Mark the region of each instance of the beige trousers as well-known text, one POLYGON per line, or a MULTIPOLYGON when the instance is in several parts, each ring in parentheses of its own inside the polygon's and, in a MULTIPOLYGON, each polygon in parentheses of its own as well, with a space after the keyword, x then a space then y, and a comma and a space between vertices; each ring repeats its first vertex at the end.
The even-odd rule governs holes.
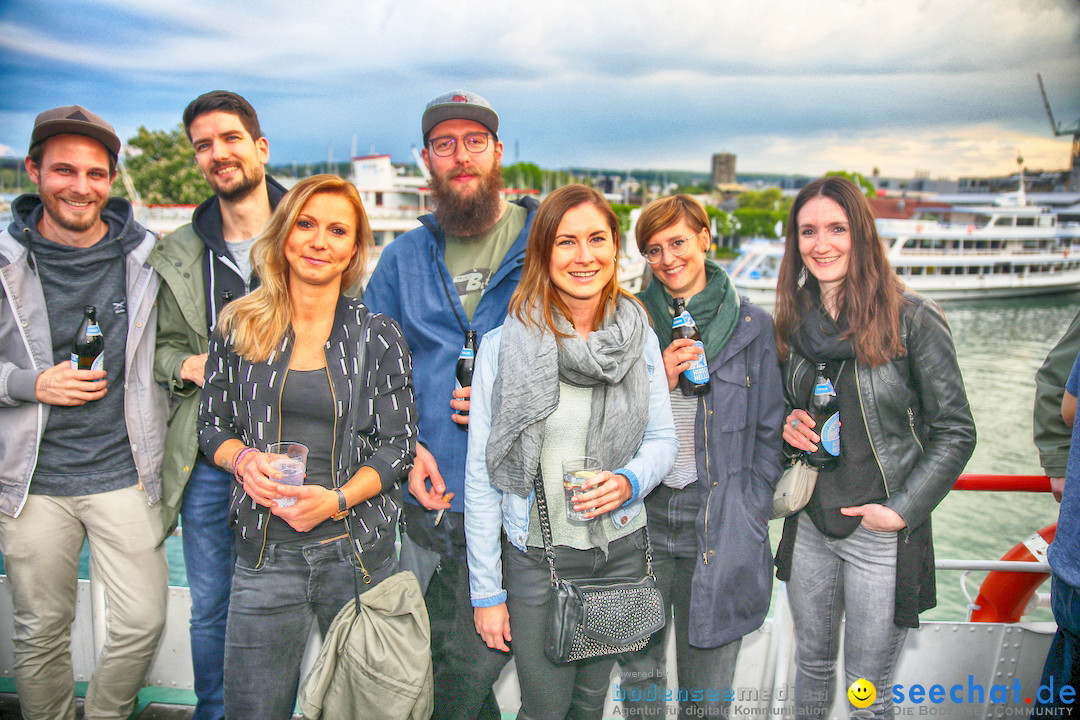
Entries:
POLYGON ((127 718, 144 682, 164 626, 168 571, 163 547, 155 547, 163 532, 160 508, 148 506, 145 493, 135 485, 124 489, 86 496, 64 497, 29 495, 17 519, 0 514, 0 547, 14 595, 14 675, 24 720, 75 720, 74 681, 71 651, 71 628, 75 615, 79 558, 84 538, 89 540, 91 557, 105 589, 105 640, 87 689, 83 716, 88 720, 127 718))

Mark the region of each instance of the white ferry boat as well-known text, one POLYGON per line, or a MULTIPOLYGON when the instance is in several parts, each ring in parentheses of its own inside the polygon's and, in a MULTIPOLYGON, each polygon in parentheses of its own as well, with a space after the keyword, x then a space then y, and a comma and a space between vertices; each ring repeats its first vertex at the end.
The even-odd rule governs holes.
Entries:
MULTIPOLYGON (((1080 290, 1080 224, 1059 222, 1057 215, 1047 207, 1026 205, 1023 193, 1001 197, 992 205, 964 205, 918 208, 911 219, 877 219, 877 228, 894 268, 910 289, 937 300, 980 299, 1036 295, 1080 290)), ((737 288, 755 302, 771 306, 774 301, 776 281, 785 246, 780 241, 756 241, 746 244, 728 270, 737 288)))

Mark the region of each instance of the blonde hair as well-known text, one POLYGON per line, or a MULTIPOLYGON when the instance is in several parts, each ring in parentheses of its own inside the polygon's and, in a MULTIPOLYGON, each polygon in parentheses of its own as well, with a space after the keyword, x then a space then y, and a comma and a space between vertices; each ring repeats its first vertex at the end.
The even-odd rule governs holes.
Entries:
POLYGON ((600 212, 609 227, 615 248, 614 271, 610 280, 601 291, 601 296, 592 325, 598 329, 614 309, 619 296, 623 296, 637 302, 636 298, 618 284, 618 263, 620 240, 618 219, 607 200, 596 190, 581 184, 571 184, 557 189, 545 198, 536 213, 528 238, 521 280, 510 301, 509 312, 526 325, 535 324, 529 313, 535 305, 542 309, 546 326, 557 337, 571 337, 569 333, 559 331, 554 324, 553 309, 559 311, 567 320, 571 318, 570 310, 562 299, 550 277, 550 262, 559 225, 567 212, 582 205, 591 205, 600 212))
POLYGON ((331 194, 343 197, 352 204, 356 217, 356 251, 342 275, 341 285, 343 289, 355 286, 360 280, 366 265, 367 251, 372 242, 371 228, 359 194, 353 184, 334 175, 320 174, 303 179, 284 195, 261 234, 256 239, 251 250, 252 267, 261 284, 248 295, 232 302, 222 311, 219 323, 225 336, 232 335, 232 343, 236 352, 251 362, 264 362, 280 343, 291 325, 292 308, 288 290, 290 270, 284 251, 285 244, 302 210, 310 199, 317 194, 331 194))

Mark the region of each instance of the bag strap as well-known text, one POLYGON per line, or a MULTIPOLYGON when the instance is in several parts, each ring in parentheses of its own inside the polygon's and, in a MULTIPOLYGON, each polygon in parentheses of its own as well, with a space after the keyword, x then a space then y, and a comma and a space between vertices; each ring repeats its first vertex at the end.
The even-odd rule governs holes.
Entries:
MULTIPOLYGON (((361 391, 366 381, 366 339, 374 313, 369 310, 360 322, 357 338, 357 368, 351 386, 349 413, 346 425, 347 462, 346 470, 350 479, 354 473, 356 450, 356 440, 360 423, 361 391)), ((354 551, 359 555, 360 543, 351 521, 352 512, 342 518, 354 551)), ((359 581, 357 577, 358 571, 354 568, 353 578, 354 582, 354 597, 357 613, 361 612, 359 581)), ((370 584, 371 578, 361 560, 360 564, 364 575, 364 585, 370 584)))
MULTIPOLYGON (((548 562, 550 570, 550 581, 553 586, 558 583, 558 577, 555 568, 555 554, 552 539, 542 471, 539 467, 534 483, 537 507, 544 546, 545 556, 548 562)), ((653 575, 651 545, 647 522, 643 527, 644 537, 644 547, 646 562, 646 576, 656 579, 653 575)))

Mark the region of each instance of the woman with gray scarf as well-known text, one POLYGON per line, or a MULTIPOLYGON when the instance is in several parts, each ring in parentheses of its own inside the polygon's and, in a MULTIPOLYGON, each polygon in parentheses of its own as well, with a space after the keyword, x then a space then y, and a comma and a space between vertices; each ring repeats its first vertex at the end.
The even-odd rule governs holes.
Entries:
POLYGON ((550 576, 535 500, 534 481, 542 482, 549 512, 556 571, 565 578, 640 577, 645 574, 644 496, 661 481, 675 459, 677 445, 661 352, 642 306, 618 285, 619 221, 602 195, 580 184, 557 189, 542 203, 530 232, 521 280, 504 326, 487 334, 481 344, 473 380, 466 480, 465 524, 475 627, 490 649, 515 653, 522 703, 517 717, 529 720, 602 717, 614 656, 561 664, 553 664, 544 654, 544 635, 551 595, 550 576), (584 522, 569 521, 562 480, 562 461, 575 456, 596 458, 604 470, 585 480, 585 492, 576 496, 570 509, 583 512, 584 522))

